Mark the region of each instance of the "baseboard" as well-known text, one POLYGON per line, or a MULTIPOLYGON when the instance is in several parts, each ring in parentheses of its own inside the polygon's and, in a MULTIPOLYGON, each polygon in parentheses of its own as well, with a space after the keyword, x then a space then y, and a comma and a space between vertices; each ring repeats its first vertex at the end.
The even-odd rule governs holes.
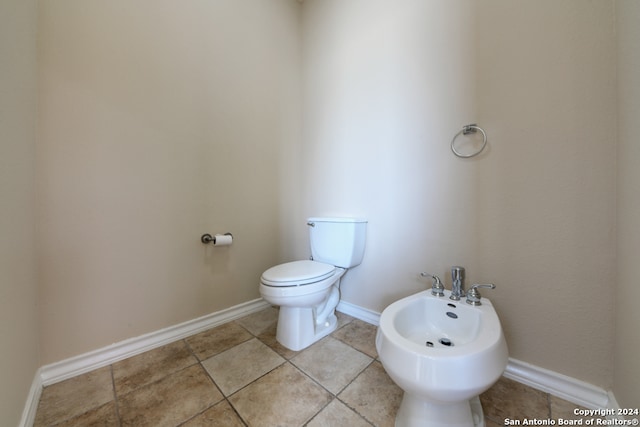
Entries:
MULTIPOLYGON (((144 352, 192 335, 263 309, 270 305, 261 298, 253 300, 195 319, 157 331, 122 341, 103 348, 41 367, 37 374, 40 386, 47 386, 91 371, 144 352)), ((379 313, 352 304, 347 302, 341 301, 338 306, 338 310, 361 320, 377 325, 379 320, 379 313)))
POLYGON ((103 367, 124 359, 167 344, 186 337, 263 309, 269 306, 267 302, 260 298, 255 300, 244 303, 195 319, 154 332, 122 341, 103 348, 42 367, 40 371, 41 385, 46 386, 103 367))
POLYGON ((580 380, 524 362, 510 358, 504 376, 524 384, 551 394, 576 404, 591 409, 608 409, 610 404, 609 394, 606 390, 580 380))
POLYGON ((611 409, 616 414, 618 414, 621 408, 618 403, 612 391, 608 391, 608 404, 607 409, 611 409))
POLYGON ((43 388, 41 376, 41 367, 36 372, 26 400, 21 419, 17 427, 31 427, 34 423, 38 405, 43 388))
POLYGON ((336 308, 337 311, 366 322, 377 326, 379 325, 380 313, 355 305, 345 301, 341 300, 336 308))

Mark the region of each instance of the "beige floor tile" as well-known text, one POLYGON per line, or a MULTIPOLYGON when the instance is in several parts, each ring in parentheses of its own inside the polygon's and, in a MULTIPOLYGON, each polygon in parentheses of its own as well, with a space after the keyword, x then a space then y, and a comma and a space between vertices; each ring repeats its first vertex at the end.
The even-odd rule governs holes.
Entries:
POLYGON ((394 426, 395 422, 395 416, 402 400, 403 392, 391 379, 384 370, 380 362, 374 360, 339 396, 340 399, 370 422, 379 427, 394 426))
POLYGON ((104 367, 76 377, 45 387, 42 393, 39 404, 34 425, 35 427, 51 425, 55 423, 70 419, 114 400, 113 384, 110 367, 104 367))
POLYGON ((340 312, 336 311, 335 313, 338 321, 337 328, 338 329, 339 329, 355 320, 354 318, 350 316, 340 312))
POLYGON ((542 419, 546 419, 550 417, 550 413, 547 393, 528 387, 522 384, 503 377, 487 391, 480 396, 485 416, 498 423, 504 425, 505 419, 519 420, 535 418, 542 419))
POLYGON ((371 363, 373 359, 358 351, 338 340, 329 336, 312 345, 290 360, 293 364, 334 394, 338 394, 345 387, 363 370, 371 363))
POLYGON ((181 427, 244 427, 244 425, 229 403, 225 400, 222 401, 186 423, 181 425, 181 427))
POLYGON ((147 384, 151 383, 164 377, 172 373, 183 369, 198 362, 184 342, 185 341, 178 341, 132 357, 116 363, 113 366, 113 374, 116 393, 120 396, 147 384))
POLYGON ((375 340, 377 329, 377 327, 368 323, 362 321, 358 319, 355 319, 343 327, 332 333, 332 336, 340 340, 373 358, 377 358, 377 352, 375 346, 375 340))
POLYGON ((277 324, 274 324, 258 335, 258 339, 264 343, 275 351, 284 358, 288 360, 301 352, 298 351, 294 351, 287 348, 280 344, 276 339, 277 328, 277 324))
POLYGON ((170 375, 154 383, 149 384, 119 398, 119 411, 122 421, 122 426, 151 426, 155 427, 166 426, 175 426, 193 417, 224 398, 201 366, 197 364, 170 375))
POLYGON ((364 419, 337 399, 335 399, 327 406, 306 425, 306 427, 342 427, 346 426, 353 427, 371 427, 371 424, 364 419))
POLYGON ((561 418, 566 420, 583 419, 588 419, 597 418, 606 419, 606 417, 596 417, 576 415, 574 412, 577 408, 578 409, 584 410, 588 408, 572 403, 560 398, 549 394, 549 399, 551 414, 551 418, 556 419, 561 418))
POLYGON ((219 388, 221 389, 225 396, 229 396, 241 388, 285 362, 285 360, 258 339, 254 338, 225 351, 202 362, 202 364, 219 388))
POLYGON ((235 322, 231 322, 208 330, 188 338, 185 340, 191 348, 200 361, 204 360, 252 338, 251 334, 241 326, 235 322))
POLYGON ((287 362, 233 395, 229 399, 239 414, 249 426, 302 426, 331 401, 331 394, 315 383, 288 362, 287 362))
POLYGON ((273 325, 277 324, 279 309, 271 307, 246 316, 235 321, 254 335, 257 336, 273 325))
POLYGON ((68 421, 55 425, 55 427, 84 427, 88 426, 99 427, 119 427, 120 425, 117 414, 115 402, 113 401, 92 410, 91 410, 68 421))
POLYGON ((504 425, 504 423, 499 423, 495 422, 488 418, 485 418, 485 427, 503 427, 504 425))

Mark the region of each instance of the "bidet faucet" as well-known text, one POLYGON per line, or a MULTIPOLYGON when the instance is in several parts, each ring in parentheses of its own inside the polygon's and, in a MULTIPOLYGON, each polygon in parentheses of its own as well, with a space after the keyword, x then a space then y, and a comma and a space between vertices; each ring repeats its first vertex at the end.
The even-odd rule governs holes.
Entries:
POLYGON ((458 301, 460 298, 465 296, 465 288, 464 284, 465 274, 465 269, 460 266, 454 266, 451 268, 452 282, 452 289, 450 299, 458 301))
POLYGON ((471 305, 475 306, 482 305, 480 292, 476 288, 484 288, 495 289, 497 285, 493 284, 473 284, 467 294, 467 298, 466 302, 471 305))
POLYGON ((444 286, 441 281, 441 280, 438 276, 434 275, 424 272, 423 272, 419 274, 423 277, 429 277, 433 279, 432 289, 431 291, 432 295, 440 297, 444 296, 444 286))

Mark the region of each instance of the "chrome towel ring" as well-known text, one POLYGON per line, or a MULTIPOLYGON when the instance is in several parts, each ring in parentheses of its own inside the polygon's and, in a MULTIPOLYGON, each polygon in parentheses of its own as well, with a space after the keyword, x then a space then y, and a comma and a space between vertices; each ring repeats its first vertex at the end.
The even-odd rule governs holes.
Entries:
POLYGON ((476 124, 470 124, 464 126, 453 138, 451 142, 451 149, 454 154, 458 157, 463 158, 469 158, 474 157, 481 153, 484 149, 487 143, 487 136, 484 130, 476 124), (458 137, 462 134, 463 135, 474 134, 479 131, 483 134, 483 142, 481 147, 475 152, 471 154, 463 154, 456 150, 455 146, 455 142, 458 137))

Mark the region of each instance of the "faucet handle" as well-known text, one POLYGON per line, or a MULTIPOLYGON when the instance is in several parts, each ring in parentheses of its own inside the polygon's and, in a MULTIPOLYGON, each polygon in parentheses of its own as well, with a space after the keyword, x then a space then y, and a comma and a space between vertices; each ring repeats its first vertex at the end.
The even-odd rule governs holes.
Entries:
POLYGON ((425 272, 421 272, 420 275, 423 277, 429 277, 433 279, 432 289, 431 294, 432 292, 432 295, 440 297, 444 296, 444 286, 441 280, 438 276, 430 274, 425 272))
POLYGON ((476 306, 481 305, 481 295, 477 288, 484 288, 495 289, 497 285, 493 284, 473 284, 467 293, 467 297, 466 302, 471 305, 476 306))

